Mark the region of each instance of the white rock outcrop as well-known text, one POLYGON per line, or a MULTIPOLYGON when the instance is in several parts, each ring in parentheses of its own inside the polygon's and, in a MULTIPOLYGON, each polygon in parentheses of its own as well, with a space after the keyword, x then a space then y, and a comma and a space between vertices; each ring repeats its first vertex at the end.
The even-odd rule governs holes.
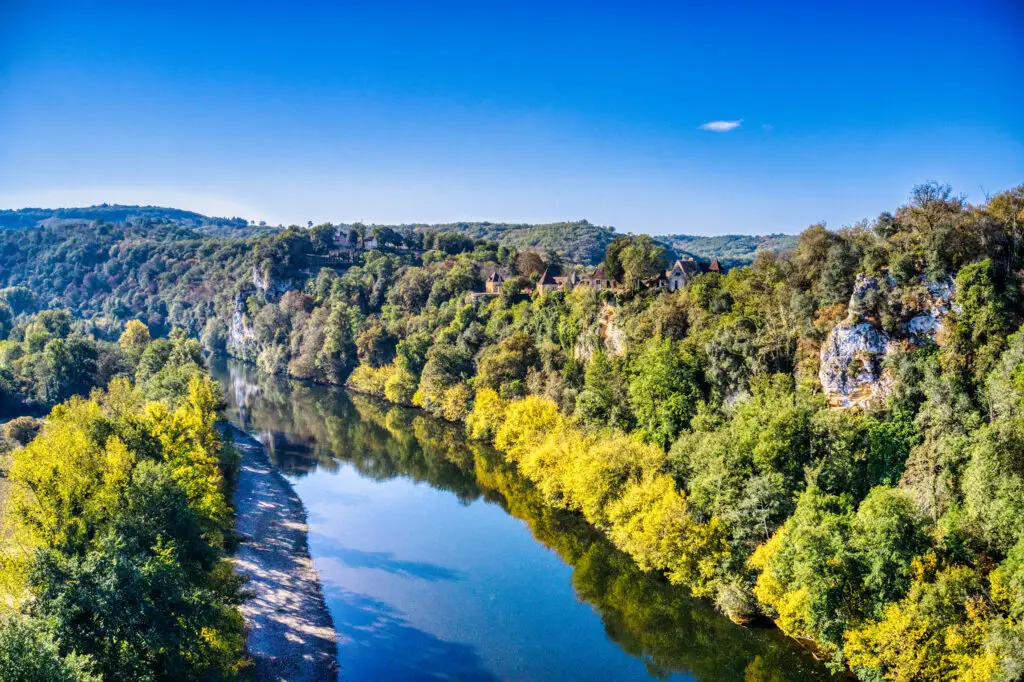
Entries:
POLYGON ((863 407, 874 400, 884 398, 891 388, 891 380, 884 377, 883 360, 889 352, 892 341, 887 333, 867 322, 846 326, 840 325, 833 329, 822 348, 819 378, 831 406, 839 407, 863 407))
POLYGON ((924 285, 927 292, 924 310, 911 318, 905 323, 909 339, 918 343, 934 339, 947 315, 954 309, 953 296, 955 288, 952 280, 947 280, 937 283, 929 282, 924 285))
POLYGON ((948 314, 953 310, 954 284, 952 280, 929 282, 922 279, 910 290, 904 291, 892 280, 858 275, 848 308, 850 317, 833 328, 820 351, 819 379, 830 406, 844 408, 865 408, 886 398, 893 390, 893 378, 885 367, 885 359, 907 344, 918 345, 934 340, 948 314), (873 313, 882 297, 899 302, 895 307, 900 320, 892 334, 882 329, 873 313))
POLYGON ((625 333, 616 323, 616 317, 614 308, 606 303, 600 314, 600 336, 607 351, 615 355, 623 355, 625 352, 625 333))
POLYGON ((247 296, 244 291, 237 296, 226 343, 226 351, 230 356, 250 361, 255 361, 257 345, 254 331, 251 324, 247 323, 244 314, 247 296))

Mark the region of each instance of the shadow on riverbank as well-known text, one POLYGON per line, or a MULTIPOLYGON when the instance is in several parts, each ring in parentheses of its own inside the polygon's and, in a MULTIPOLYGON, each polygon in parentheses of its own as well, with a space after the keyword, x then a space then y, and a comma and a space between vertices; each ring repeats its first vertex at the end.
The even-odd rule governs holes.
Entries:
POLYGON ((291 486, 270 461, 260 443, 234 426, 223 425, 225 435, 232 438, 243 458, 234 500, 236 515, 235 529, 241 542, 233 558, 237 572, 249 579, 245 589, 252 595, 241 607, 247 630, 247 648, 254 661, 255 678, 258 682, 283 680, 301 682, 337 679, 337 648, 334 628, 308 548, 306 512, 291 486))

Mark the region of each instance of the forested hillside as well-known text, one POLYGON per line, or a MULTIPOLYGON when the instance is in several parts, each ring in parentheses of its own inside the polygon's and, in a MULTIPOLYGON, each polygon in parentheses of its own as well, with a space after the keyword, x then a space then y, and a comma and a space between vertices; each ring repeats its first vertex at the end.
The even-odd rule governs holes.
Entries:
MULTIPOLYGON (((344 229, 355 229, 370 232, 392 231, 451 232, 475 239, 494 241, 519 251, 534 250, 546 256, 557 254, 563 261, 593 265, 602 261, 608 244, 617 236, 613 227, 594 225, 585 220, 544 224, 468 222, 441 224, 374 225, 340 225, 344 229)), ((280 232, 283 227, 249 224, 245 219, 211 217, 186 210, 149 206, 101 205, 87 207, 52 209, 29 208, 14 210, 0 209, 0 230, 42 226, 74 225, 94 221, 110 224, 144 226, 170 225, 191 229, 204 236, 248 238, 280 232)), ((659 242, 667 248, 670 258, 685 254, 706 259, 717 258, 729 266, 750 263, 759 250, 780 251, 793 248, 797 237, 790 235, 749 236, 745 235, 700 236, 675 234, 656 237, 659 242)))
POLYGON ((212 233, 249 232, 248 221, 242 218, 227 218, 211 217, 185 210, 152 206, 136 206, 103 204, 87 207, 48 209, 42 208, 0 209, 0 229, 12 229, 64 222, 98 221, 108 223, 127 223, 172 224, 180 227, 193 228, 212 233))
POLYGON ((607 246, 615 236, 614 228, 594 225, 585 220, 580 221, 540 224, 474 223, 459 223, 418 226, 422 229, 456 232, 477 239, 491 240, 520 251, 532 249, 544 254, 556 253, 565 261, 594 265, 602 260, 607 246))
POLYGON ((65 312, 52 310, 19 322, 25 341, 3 343, 4 371, 32 374, 28 388, 41 403, 58 404, 42 422, 23 416, 0 427, 0 613, 0 679, 73 681, 186 679, 193 680, 242 680, 248 665, 244 649, 241 584, 227 560, 233 517, 228 498, 240 467, 236 451, 222 440, 214 425, 222 399, 219 386, 205 374, 199 343, 180 334, 154 341, 141 323, 129 323, 117 343, 106 343, 72 330, 65 312))
POLYGON ((759 251, 779 252, 795 248, 798 241, 797 236, 780 234, 759 236, 747 235, 695 236, 690 235, 675 234, 656 237, 657 241, 673 252, 680 254, 688 254, 694 257, 709 260, 716 257, 726 265, 731 266, 751 263, 759 251))
MULTIPOLYGON (((564 261, 595 265, 603 260, 608 245, 619 235, 614 228, 594 225, 585 220, 580 221, 545 224, 459 223, 411 226, 422 230, 456 232, 477 239, 491 240, 520 251, 534 250, 545 256, 556 254, 564 261)), ((655 236, 655 240, 666 248, 668 260, 687 255, 708 260, 717 258, 728 267, 751 263, 759 250, 778 252, 794 248, 798 239, 793 235, 774 235, 758 236, 738 235, 702 236, 674 234, 655 236)))
MULTIPOLYGON (((139 318, 159 334, 178 324, 207 348, 252 361, 265 372, 342 385, 462 423, 473 438, 490 441, 529 478, 547 503, 577 511, 645 569, 662 573, 741 622, 766 615, 835 666, 867 680, 1014 680, 1024 672, 1024 392, 1024 185, 972 206, 944 186, 916 187, 905 205, 864 224, 831 232, 817 225, 800 234, 792 251, 760 253, 751 265, 697 275, 679 292, 657 286, 668 255, 663 245, 647 236, 622 236, 607 242, 603 270, 622 285, 610 288, 552 286, 540 295, 533 286, 550 264, 572 272, 573 263, 454 232, 404 228, 377 231, 380 244, 340 264, 331 258, 338 230, 330 224, 244 240, 211 237, 174 227, 154 229, 105 225, 36 227, 0 236, 0 292, 0 324, 5 325, 0 367, 15 394, 31 383, 18 379, 60 366, 61 346, 91 338, 114 340, 128 320, 139 318), (495 295, 483 295, 484 278, 496 270, 505 278, 495 295), (50 307, 64 307, 89 322, 65 322, 50 307)), ((49 394, 22 399, 47 402, 49 394)))

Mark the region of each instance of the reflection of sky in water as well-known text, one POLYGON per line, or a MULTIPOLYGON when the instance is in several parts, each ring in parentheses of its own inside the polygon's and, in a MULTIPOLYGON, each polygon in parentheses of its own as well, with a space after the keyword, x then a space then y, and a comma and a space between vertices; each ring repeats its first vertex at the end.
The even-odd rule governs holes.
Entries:
POLYGON ((550 680, 648 679, 643 662, 628 655, 607 639, 599 615, 573 596, 570 568, 532 538, 526 526, 497 507, 480 501, 464 506, 451 495, 401 478, 378 483, 361 477, 352 467, 344 466, 335 474, 316 471, 294 481, 298 493, 310 510, 310 543, 339 635, 339 652, 345 680, 449 679, 466 680, 511 679, 550 680))
MULTIPOLYGON (((462 454, 460 433, 409 411, 389 411, 385 430, 369 403, 358 409, 344 392, 255 375, 250 365, 213 363, 214 374, 226 382, 229 418, 259 436, 309 509, 311 553, 323 579, 325 593, 339 636, 339 654, 344 680, 651 680, 644 663, 661 672, 696 669, 705 682, 821 679, 823 670, 778 633, 736 627, 703 603, 691 601, 665 583, 625 570, 620 555, 570 528, 556 541, 587 550, 576 562, 576 581, 601 612, 574 597, 572 569, 532 536, 528 526, 482 498, 470 461, 455 463, 462 454), (437 448, 449 438, 452 451, 437 448)), ((663 679, 693 679, 681 673, 663 679)))

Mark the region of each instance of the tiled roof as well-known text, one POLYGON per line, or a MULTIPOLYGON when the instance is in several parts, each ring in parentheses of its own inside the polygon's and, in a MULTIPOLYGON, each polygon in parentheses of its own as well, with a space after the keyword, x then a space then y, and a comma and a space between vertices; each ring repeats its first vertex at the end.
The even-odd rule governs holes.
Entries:
POLYGON ((539 284, 544 285, 558 285, 555 279, 550 273, 550 269, 546 269, 543 274, 540 280, 539 284))
POLYGON ((675 262, 670 270, 666 272, 667 277, 680 272, 686 274, 696 274, 701 272, 701 265, 692 259, 680 259, 675 262))

